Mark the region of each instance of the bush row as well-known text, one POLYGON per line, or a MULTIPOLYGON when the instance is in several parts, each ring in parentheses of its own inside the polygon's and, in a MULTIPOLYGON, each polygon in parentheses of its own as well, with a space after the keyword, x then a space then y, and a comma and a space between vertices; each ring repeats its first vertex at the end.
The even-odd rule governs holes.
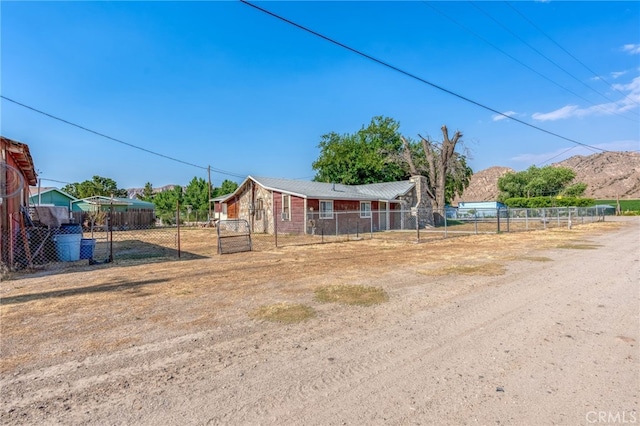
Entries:
POLYGON ((522 198, 518 198, 510 198, 505 200, 504 204, 511 208, 540 208, 563 207, 586 207, 593 206, 596 200, 589 198, 565 197, 542 197, 522 198))

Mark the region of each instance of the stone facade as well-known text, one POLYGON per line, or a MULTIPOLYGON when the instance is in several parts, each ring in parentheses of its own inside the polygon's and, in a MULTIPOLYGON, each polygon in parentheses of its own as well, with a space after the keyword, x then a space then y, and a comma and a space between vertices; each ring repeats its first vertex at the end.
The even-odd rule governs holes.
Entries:
POLYGON ((416 175, 411 177, 410 181, 415 183, 415 188, 411 191, 412 197, 407 208, 415 209, 418 220, 419 227, 423 228, 426 226, 433 226, 433 216, 432 205, 426 191, 427 183, 425 176, 416 175))

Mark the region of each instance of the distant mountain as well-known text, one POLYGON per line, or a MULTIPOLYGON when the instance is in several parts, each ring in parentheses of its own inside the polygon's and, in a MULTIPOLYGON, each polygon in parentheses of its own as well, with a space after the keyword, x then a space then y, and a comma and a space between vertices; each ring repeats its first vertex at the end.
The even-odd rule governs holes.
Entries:
MULTIPOLYGON (((574 156, 564 161, 552 164, 552 166, 571 168, 576 174, 576 181, 588 184, 585 194, 586 197, 598 199, 640 199, 640 153, 634 152, 604 152, 587 156, 574 156)), ((513 169, 496 166, 477 172, 472 176, 470 184, 461 197, 455 199, 452 205, 457 205, 461 201, 495 201, 498 195, 497 182, 500 177, 513 169)))
POLYGON ((453 205, 457 205, 461 201, 471 202, 480 201, 496 201, 499 192, 497 186, 498 179, 508 172, 514 172, 514 170, 507 167, 495 166, 473 174, 469 185, 465 190, 462 197, 458 198, 453 201, 453 205))
POLYGON ((597 199, 614 199, 618 196, 625 199, 640 199, 640 153, 634 152, 604 152, 587 156, 576 156, 552 165, 570 168, 576 173, 576 180, 588 184, 585 196, 597 199))
MULTIPOLYGON (((137 198, 138 195, 142 196, 144 192, 144 188, 127 188, 128 198, 137 198)), ((153 192, 156 193, 164 191, 173 189, 173 188, 178 185, 167 185, 157 188, 153 188, 153 192)))

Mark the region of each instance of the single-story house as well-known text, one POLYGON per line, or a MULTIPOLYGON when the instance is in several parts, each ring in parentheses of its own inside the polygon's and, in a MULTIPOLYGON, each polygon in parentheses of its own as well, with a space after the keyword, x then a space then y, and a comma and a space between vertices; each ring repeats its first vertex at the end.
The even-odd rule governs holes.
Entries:
POLYGON ((212 206, 213 220, 227 220, 227 204, 223 201, 231 194, 227 194, 210 199, 212 206))
POLYGON ((16 259, 24 258, 23 253, 28 250, 26 238, 26 215, 28 211, 29 185, 37 185, 37 175, 28 145, 0 135, 0 253, 0 262, 13 267, 16 259))
POLYGON ((30 189, 29 205, 34 206, 49 206, 66 207, 71 211, 71 202, 77 200, 77 198, 55 187, 32 187, 30 189))
POLYGON ((30 213, 33 221, 42 225, 56 227, 68 222, 70 219, 71 203, 78 199, 71 195, 57 188, 51 187, 30 187, 30 195, 29 199, 30 213))
POLYGON ((505 204, 497 201, 466 202, 461 201, 458 203, 457 214, 457 218, 476 217, 480 218, 489 217, 498 217, 498 212, 507 208, 505 204))
POLYGON ((215 203, 215 211, 225 215, 229 219, 244 219, 248 221, 252 232, 306 234, 315 233, 315 229, 320 221, 331 230, 331 221, 337 221, 340 213, 351 212, 353 216, 350 225, 354 227, 354 222, 361 222, 363 229, 379 230, 398 229, 413 216, 417 216, 421 226, 432 222, 431 205, 426 195, 426 185, 424 177, 416 176, 407 181, 403 181, 357 185, 348 185, 276 178, 248 176, 233 193, 210 200, 215 203))
POLYGON ((103 211, 109 211, 113 205, 113 211, 118 212, 143 211, 155 211, 155 206, 153 203, 137 199, 133 199, 117 197, 97 196, 93 196, 87 198, 71 201, 72 211, 82 211, 86 212, 103 211))

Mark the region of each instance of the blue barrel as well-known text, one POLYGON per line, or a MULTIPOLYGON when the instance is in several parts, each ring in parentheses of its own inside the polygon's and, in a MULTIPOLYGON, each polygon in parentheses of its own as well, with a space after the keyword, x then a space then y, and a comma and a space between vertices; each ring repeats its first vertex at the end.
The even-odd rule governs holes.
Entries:
POLYGON ((80 259, 92 259, 96 242, 96 240, 87 238, 87 239, 83 238, 81 239, 80 250, 80 259))
POLYGON ((69 224, 62 224, 59 229, 59 234, 82 234, 82 228, 81 224, 71 223, 67 223, 69 224))
POLYGON ((57 255, 59 261, 78 261, 80 258, 81 234, 60 234, 52 236, 55 243, 57 255))

